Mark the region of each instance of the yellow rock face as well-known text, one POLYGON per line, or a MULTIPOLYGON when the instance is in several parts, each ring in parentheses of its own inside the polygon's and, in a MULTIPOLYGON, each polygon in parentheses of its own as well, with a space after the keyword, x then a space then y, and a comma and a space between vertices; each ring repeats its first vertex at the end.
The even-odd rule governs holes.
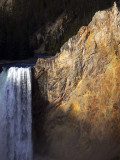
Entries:
POLYGON ((50 156, 58 160, 110 160, 119 154, 120 148, 120 13, 115 5, 111 9, 104 11, 100 11, 96 13, 88 27, 82 27, 76 36, 72 37, 61 49, 61 53, 57 54, 54 58, 42 59, 38 59, 35 69, 35 74, 38 81, 41 94, 44 92, 43 97, 49 102, 46 106, 46 111, 44 125, 44 133, 47 137, 49 144, 49 156, 50 156), (43 76, 45 81, 43 83, 43 76))

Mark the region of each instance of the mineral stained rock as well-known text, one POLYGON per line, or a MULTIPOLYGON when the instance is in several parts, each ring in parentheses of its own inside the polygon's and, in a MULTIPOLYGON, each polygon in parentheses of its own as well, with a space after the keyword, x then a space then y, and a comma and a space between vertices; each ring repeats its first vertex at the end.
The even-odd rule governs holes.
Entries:
MULTIPOLYGON (((46 146, 48 143, 47 155, 57 160, 109 160, 114 159, 117 155, 119 158, 120 148, 120 13, 115 3, 113 7, 107 10, 97 12, 90 23, 87 27, 83 26, 76 35, 63 45, 60 52, 55 57, 44 59, 39 59, 33 69, 33 105, 34 119, 33 119, 35 126, 34 135, 45 138, 46 146), (41 122, 40 119, 44 119, 41 122)), ((41 138, 37 138, 37 151, 41 153, 41 148, 44 148, 41 142, 41 138)), ((42 151, 43 155, 46 153, 42 151)))

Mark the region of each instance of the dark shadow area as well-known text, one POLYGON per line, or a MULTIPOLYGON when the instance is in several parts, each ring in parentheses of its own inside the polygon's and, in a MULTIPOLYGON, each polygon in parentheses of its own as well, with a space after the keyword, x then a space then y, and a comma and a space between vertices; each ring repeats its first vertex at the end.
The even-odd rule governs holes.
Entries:
POLYGON ((0 67, 0 74, 3 70, 2 67, 0 67))
POLYGON ((46 98, 42 95, 46 94, 43 92, 44 90, 43 86, 45 85, 43 84, 46 77, 44 73, 41 73, 44 75, 42 75, 40 80, 35 79, 34 76, 34 70, 32 67, 32 113, 33 121, 32 125, 33 141, 33 145, 34 159, 35 157, 35 156, 40 154, 41 155, 46 155, 48 152, 48 145, 46 140, 47 140, 44 129, 44 125, 46 112, 46 107, 49 103, 46 98))

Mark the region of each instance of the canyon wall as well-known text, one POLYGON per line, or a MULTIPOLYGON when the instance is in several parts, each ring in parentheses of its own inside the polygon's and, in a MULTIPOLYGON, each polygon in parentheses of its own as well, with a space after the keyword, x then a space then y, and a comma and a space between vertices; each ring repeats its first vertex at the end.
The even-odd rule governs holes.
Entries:
POLYGON ((120 147, 120 13, 115 3, 113 7, 107 10, 97 12, 88 26, 81 27, 76 36, 72 37, 62 47, 60 53, 53 57, 49 58, 39 58, 36 64, 33 68, 33 128, 34 150, 36 155, 40 153, 43 157, 47 155, 53 159, 62 160, 111 160, 119 157, 120 147))

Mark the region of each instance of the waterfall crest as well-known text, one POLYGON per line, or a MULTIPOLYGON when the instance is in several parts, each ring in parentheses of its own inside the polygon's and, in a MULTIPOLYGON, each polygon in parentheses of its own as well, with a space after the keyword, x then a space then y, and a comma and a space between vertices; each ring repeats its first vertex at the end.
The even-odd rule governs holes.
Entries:
POLYGON ((9 69, 4 69, 2 73, 0 75, 0 160, 32 160, 32 149, 31 130, 31 125, 32 121, 31 114, 31 69, 29 68, 20 68, 12 67, 9 69))

